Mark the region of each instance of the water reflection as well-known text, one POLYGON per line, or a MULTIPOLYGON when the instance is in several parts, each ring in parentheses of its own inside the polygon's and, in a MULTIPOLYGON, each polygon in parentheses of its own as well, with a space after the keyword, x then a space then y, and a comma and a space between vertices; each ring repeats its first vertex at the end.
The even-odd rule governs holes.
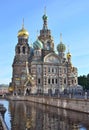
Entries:
POLYGON ((11 126, 11 130, 89 130, 89 123, 88 125, 89 119, 89 115, 87 114, 74 112, 72 111, 67 111, 63 109, 58 109, 54 107, 50 107, 43 105, 34 103, 19 101, 10 101, 9 104, 8 109, 10 114, 11 120, 10 118, 11 126))

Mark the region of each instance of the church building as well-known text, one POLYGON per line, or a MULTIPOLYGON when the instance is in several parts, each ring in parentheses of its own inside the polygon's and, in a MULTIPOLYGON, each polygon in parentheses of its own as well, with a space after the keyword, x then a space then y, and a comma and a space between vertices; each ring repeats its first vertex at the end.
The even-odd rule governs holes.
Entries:
POLYGON ((48 18, 46 14, 45 12, 42 18, 43 20, 43 26, 41 30, 40 29, 40 33, 35 42, 31 45, 28 44, 29 35, 28 31, 24 28, 24 24, 23 22, 22 29, 18 31, 18 42, 16 45, 15 50, 15 54, 12 66, 12 70, 13 70, 12 74, 12 78, 11 85, 13 86, 15 94, 20 94, 24 95, 28 93, 31 94, 57 94, 62 92, 65 90, 69 90, 69 89, 77 86, 78 84, 78 82, 77 75, 78 77, 77 68, 72 65, 71 59, 71 55, 69 51, 65 55, 66 47, 62 41, 62 34, 60 34, 60 39, 59 43, 56 48, 57 48, 57 52, 55 52, 54 48, 55 44, 53 38, 51 34, 51 30, 48 27, 48 18))

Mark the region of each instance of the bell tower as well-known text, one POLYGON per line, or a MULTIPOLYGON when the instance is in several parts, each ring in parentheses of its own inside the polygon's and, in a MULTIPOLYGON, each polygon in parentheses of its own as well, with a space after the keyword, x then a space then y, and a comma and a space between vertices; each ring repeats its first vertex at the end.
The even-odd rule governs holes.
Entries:
POLYGON ((26 81, 26 61, 27 63, 30 55, 30 48, 28 42, 29 35, 28 31, 24 28, 24 21, 23 19, 22 29, 18 31, 18 42, 15 48, 15 56, 13 62, 12 69, 13 67, 12 80, 12 84, 14 87, 14 92, 18 94, 21 93, 19 94, 23 94, 25 79, 26 81))

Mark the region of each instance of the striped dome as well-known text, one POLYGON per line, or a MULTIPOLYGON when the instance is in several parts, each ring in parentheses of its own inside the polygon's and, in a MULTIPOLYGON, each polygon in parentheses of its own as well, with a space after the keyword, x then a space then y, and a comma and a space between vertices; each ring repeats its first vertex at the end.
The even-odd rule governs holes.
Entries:
POLYGON ((43 49, 43 44, 42 43, 38 38, 33 44, 33 48, 36 49, 43 49))

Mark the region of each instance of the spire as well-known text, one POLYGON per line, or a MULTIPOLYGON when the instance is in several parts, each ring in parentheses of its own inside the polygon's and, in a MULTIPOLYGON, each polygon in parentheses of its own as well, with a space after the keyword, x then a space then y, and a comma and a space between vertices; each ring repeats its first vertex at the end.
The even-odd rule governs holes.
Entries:
POLYGON ((47 24, 47 20, 48 18, 46 14, 46 6, 44 9, 44 14, 42 18, 43 18, 43 29, 46 30, 48 29, 47 24))
POLYGON ((44 13, 46 16, 46 5, 44 8, 44 13))
POLYGON ((22 27, 18 32, 18 37, 27 37, 28 38, 29 37, 29 33, 28 32, 24 27, 24 17, 22 23, 22 27))
POLYGON ((24 19, 23 17, 22 25, 22 29, 24 29, 24 19))
POLYGON ((69 51, 69 44, 68 46, 68 53, 69 51))
POLYGON ((38 38, 38 33, 39 31, 37 29, 37 40, 38 38))
POLYGON ((60 33, 60 44, 62 41, 62 33, 60 33))

